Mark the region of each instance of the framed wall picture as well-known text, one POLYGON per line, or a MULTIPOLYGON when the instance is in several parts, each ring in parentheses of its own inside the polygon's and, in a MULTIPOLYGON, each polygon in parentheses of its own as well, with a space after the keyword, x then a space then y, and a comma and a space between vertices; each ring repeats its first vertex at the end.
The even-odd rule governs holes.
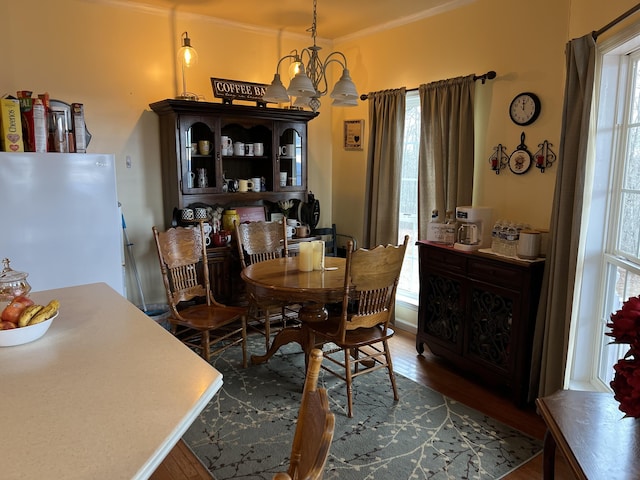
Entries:
POLYGON ((362 150, 364 120, 344 120, 344 148, 347 150, 362 150))

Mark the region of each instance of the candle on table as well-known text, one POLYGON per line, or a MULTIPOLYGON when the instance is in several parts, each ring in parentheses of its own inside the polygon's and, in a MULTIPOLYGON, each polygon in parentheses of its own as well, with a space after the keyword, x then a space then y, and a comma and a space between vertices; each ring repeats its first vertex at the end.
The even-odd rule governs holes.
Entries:
POLYGON ((313 245, 309 242, 301 242, 299 245, 299 250, 298 263, 300 271, 308 272, 313 270, 313 258, 314 260, 313 251, 313 245))
POLYGON ((310 242, 313 246, 313 269, 322 271, 324 268, 325 244, 325 242, 321 240, 318 240, 310 242))

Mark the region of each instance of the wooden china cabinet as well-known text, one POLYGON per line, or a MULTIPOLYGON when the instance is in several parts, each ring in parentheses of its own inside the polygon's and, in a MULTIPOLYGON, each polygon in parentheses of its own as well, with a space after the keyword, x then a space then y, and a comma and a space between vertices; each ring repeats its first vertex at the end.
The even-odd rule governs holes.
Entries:
MULTIPOLYGON (((170 99, 166 99, 150 104, 151 109, 158 114, 160 132, 164 220, 167 227, 175 222, 175 212, 191 205, 202 204, 227 208, 258 205, 264 205, 269 210, 276 211, 278 200, 292 200, 307 201, 307 124, 319 113, 299 110, 170 99), (224 154, 221 145, 223 135, 235 142, 263 143, 263 155, 255 156, 224 154), (260 192, 235 192, 229 190, 229 181, 255 178, 264 179, 264 186, 260 192), (191 145, 202 140, 209 140, 211 148, 208 155, 192 152, 191 145), (206 186, 199 186, 197 179, 203 168, 206 173, 206 186), (287 172, 287 185, 280 186, 280 172, 287 172), (190 184, 188 177, 194 179, 190 184)), ((215 296, 223 301, 230 301, 235 294, 238 277, 235 250, 229 246, 208 249, 212 286, 215 296)))
POLYGON ((508 388, 515 403, 519 406, 527 405, 533 337, 545 261, 528 262, 479 252, 462 252, 446 246, 419 241, 420 289, 416 346, 418 353, 423 353, 425 343, 433 353, 446 359, 459 368, 490 385, 508 388))

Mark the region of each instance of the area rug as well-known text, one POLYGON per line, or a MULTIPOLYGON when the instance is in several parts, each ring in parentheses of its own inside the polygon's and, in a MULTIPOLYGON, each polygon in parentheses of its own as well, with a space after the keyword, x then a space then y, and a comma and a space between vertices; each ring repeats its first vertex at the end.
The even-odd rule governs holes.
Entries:
MULTIPOLYGON (((331 409, 336 418, 334 437, 325 470, 324 480, 366 480, 433 479, 438 480, 499 479, 541 451, 541 442, 462 404, 452 400, 429 388, 396 374, 400 400, 395 404, 386 370, 380 370, 357 378, 354 382, 354 418, 348 418, 346 411, 346 388, 343 382, 325 372, 320 374, 320 382, 328 391, 331 409)), ((304 379, 304 357, 298 344, 291 344, 284 347, 265 364, 241 368, 241 349, 232 348, 210 362, 224 375, 223 386, 182 438, 217 479, 271 480, 274 474, 287 468, 304 379)), ((262 337, 250 336, 248 350, 261 355, 264 345, 262 337)))

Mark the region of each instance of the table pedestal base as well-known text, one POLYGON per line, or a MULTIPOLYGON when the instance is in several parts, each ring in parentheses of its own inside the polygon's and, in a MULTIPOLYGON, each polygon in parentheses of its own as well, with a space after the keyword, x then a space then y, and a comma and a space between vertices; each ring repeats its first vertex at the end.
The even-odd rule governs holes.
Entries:
MULTIPOLYGON (((268 351, 263 355, 251 355, 251 364, 260 364, 267 361, 277 352, 279 348, 286 344, 296 342, 302 347, 303 351, 307 352, 308 348, 308 340, 301 327, 286 327, 277 333, 268 351)), ((298 317, 301 322, 313 322, 324 321, 328 318, 328 314, 323 304, 311 303, 302 306, 298 313, 298 317)))

